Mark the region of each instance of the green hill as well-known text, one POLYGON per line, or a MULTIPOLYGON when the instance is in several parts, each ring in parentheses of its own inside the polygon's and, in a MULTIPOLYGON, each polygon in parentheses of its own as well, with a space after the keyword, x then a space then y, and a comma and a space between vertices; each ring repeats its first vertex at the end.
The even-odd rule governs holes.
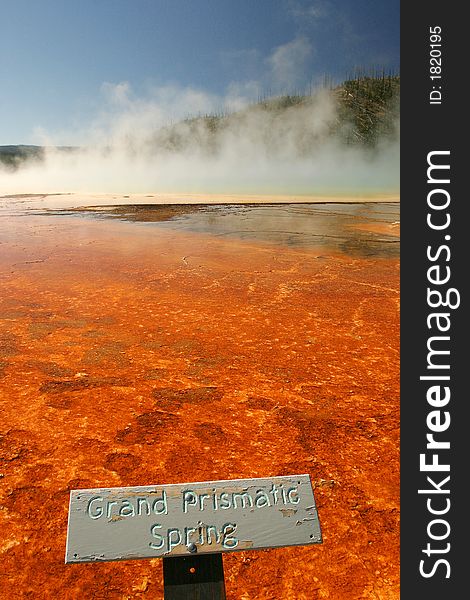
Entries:
POLYGON ((159 129, 146 140, 146 151, 150 153, 163 151, 177 153, 193 151, 216 155, 225 149, 235 140, 247 143, 257 144, 270 152, 278 154, 284 144, 289 144, 290 157, 310 155, 327 141, 336 140, 343 144, 373 148, 381 141, 396 139, 398 135, 400 78, 391 74, 377 77, 364 76, 348 80, 334 88, 323 88, 310 95, 288 95, 266 99, 234 113, 193 117, 170 126, 159 129))

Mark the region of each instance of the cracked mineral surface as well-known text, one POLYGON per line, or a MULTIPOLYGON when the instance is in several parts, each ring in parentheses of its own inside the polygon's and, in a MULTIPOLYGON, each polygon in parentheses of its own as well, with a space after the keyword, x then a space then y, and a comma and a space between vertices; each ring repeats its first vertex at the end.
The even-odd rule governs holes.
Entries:
MULTIPOLYGON (((219 235, 208 227, 179 226, 78 214, 17 214, 11 209, 0 218, 0 505, 0 596, 5 600, 24 598, 92 599, 163 598, 162 564, 159 559, 76 565, 64 565, 69 490, 83 488, 145 485, 309 473, 313 484, 324 544, 223 555, 227 596, 231 600, 399 599, 399 267, 397 218, 376 206, 374 215, 359 212, 343 229, 345 243, 320 243, 317 237, 304 244, 288 242, 285 238, 219 235)), ((250 211, 242 214, 249 231, 250 211)))

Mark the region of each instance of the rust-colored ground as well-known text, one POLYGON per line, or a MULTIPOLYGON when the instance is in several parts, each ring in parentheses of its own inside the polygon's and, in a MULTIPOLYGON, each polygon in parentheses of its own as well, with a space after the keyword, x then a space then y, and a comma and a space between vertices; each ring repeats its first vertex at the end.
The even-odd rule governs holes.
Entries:
POLYGON ((162 598, 162 564, 160 559, 98 564, 64 565, 69 489, 140 485, 309 473, 314 484, 324 541, 322 545, 223 555, 228 599, 234 600, 399 599, 399 394, 398 259, 360 258, 312 250, 302 250, 167 231, 134 224, 60 217, 21 217, 1 220, 0 273, 0 474, 0 597, 4 600, 21 598, 94 599, 162 598))

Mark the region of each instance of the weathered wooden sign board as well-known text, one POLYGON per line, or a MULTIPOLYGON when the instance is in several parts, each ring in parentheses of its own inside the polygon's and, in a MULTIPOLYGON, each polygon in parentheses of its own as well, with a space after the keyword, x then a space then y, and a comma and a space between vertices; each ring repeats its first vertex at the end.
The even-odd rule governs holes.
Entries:
POLYGON ((108 561, 203 554, 321 543, 321 530, 309 475, 290 476, 120 488, 71 490, 65 563, 77 563, 95 561, 108 561))

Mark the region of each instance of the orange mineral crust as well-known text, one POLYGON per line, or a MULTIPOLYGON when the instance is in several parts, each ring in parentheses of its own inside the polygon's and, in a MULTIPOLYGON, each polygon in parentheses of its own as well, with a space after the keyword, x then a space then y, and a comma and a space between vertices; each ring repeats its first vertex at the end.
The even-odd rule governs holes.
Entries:
POLYGON ((2 414, 0 425, 0 597, 4 600, 23 598, 97 599, 164 598, 161 559, 70 565, 64 565, 69 489, 130 486, 310 473, 323 534, 323 545, 223 554, 227 597, 232 600, 399 599, 399 259, 349 255, 318 248, 295 248, 108 220, 40 215, 4 217, 0 222, 0 399, 2 414))

